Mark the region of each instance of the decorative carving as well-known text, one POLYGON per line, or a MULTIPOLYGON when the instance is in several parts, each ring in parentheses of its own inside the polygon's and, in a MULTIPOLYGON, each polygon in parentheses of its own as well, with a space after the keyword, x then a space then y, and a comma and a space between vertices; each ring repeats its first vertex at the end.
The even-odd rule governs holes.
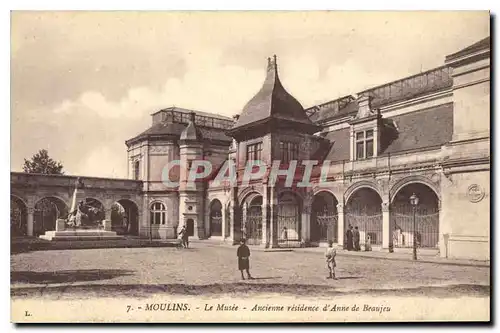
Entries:
POLYGON ((473 184, 468 187, 467 193, 467 197, 468 197, 470 202, 475 203, 479 202, 483 199, 485 195, 485 191, 484 190, 480 185, 476 184, 473 184))
POLYGON ((338 203, 337 206, 337 213, 340 214, 344 212, 344 205, 342 203, 338 203))
POLYGON ((434 183, 438 183, 439 182, 441 177, 440 176, 439 174, 435 173, 431 176, 431 179, 434 183))
POLYGON ((169 148, 169 146, 163 146, 157 145, 159 146, 150 146, 150 152, 160 153, 164 153, 168 152, 169 148))
POLYGON ((383 202, 381 205, 382 212, 389 212, 390 203, 388 202, 383 202))

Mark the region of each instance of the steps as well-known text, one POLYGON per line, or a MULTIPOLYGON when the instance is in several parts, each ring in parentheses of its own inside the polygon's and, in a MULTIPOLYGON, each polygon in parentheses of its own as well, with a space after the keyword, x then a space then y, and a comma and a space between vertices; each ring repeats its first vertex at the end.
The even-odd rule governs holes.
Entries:
POLYGON ((46 231, 44 235, 40 235, 39 238, 50 241, 80 241, 111 240, 117 240, 124 239, 124 237, 119 235, 114 231, 94 230, 83 230, 75 230, 53 231, 46 231))

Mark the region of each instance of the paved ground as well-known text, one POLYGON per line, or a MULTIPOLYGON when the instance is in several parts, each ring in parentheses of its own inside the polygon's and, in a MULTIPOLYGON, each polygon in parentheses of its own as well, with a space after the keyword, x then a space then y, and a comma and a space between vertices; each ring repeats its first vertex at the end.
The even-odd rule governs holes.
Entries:
POLYGON ((173 248, 122 248, 38 251, 11 255, 11 293, 14 298, 34 297, 65 298, 114 297, 147 297, 153 294, 173 294, 218 296, 223 295, 279 292, 292 295, 323 296, 352 294, 375 295, 386 295, 452 297, 464 295, 483 297, 489 296, 489 267, 475 267, 404 261, 399 261, 351 256, 339 256, 337 273, 339 280, 325 280, 326 270, 322 252, 273 252, 253 251, 251 258, 251 271, 256 280, 241 281, 236 261, 236 248, 208 246, 193 243, 193 248, 185 250, 173 248))

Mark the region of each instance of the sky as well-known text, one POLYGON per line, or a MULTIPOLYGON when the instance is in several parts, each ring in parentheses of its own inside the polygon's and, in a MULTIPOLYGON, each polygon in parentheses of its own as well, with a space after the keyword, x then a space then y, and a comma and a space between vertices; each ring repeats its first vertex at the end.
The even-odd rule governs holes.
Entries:
POLYGON ((127 174, 127 158, 125 141, 145 130, 152 124, 150 114, 162 108, 176 106, 231 116, 238 113, 260 88, 264 80, 268 57, 277 54, 281 81, 285 87, 305 108, 442 65, 445 57, 489 35, 489 12, 335 12, 322 12, 11 12, 11 171, 21 171, 24 160, 41 149, 47 149, 51 157, 62 163, 66 174, 125 178, 127 174))

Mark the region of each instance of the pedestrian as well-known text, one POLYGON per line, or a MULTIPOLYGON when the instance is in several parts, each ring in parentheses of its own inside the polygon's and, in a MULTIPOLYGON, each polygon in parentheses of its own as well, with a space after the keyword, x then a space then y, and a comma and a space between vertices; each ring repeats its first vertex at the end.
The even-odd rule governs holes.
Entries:
POLYGON ((245 280, 244 274, 243 271, 245 270, 247 274, 248 279, 252 279, 254 278, 250 275, 249 268, 249 261, 250 251, 247 245, 246 246, 246 241, 244 238, 240 240, 240 245, 237 250, 238 264, 238 269, 240 270, 242 279, 245 280))
POLYGON ((370 251, 372 250, 371 243, 371 239, 370 235, 367 235, 366 240, 365 247, 365 251, 370 251))
POLYGON ((360 235, 358 227, 356 226, 354 229, 353 233, 353 237, 354 249, 356 251, 360 251, 360 235))
POLYGON ((284 242, 287 242, 288 238, 288 232, 286 227, 283 227, 282 231, 281 238, 284 242))
POLYGON ((336 279, 335 273, 336 261, 336 251, 333 247, 333 241, 330 240, 328 243, 328 247, 325 253, 326 260, 328 271, 329 269, 329 276, 326 278, 332 279, 336 279))
POLYGON ((182 244, 182 245, 184 248, 188 248, 189 242, 189 236, 185 225, 183 225, 179 233, 179 236, 181 240, 182 244))
POLYGON ((350 224, 349 227, 347 231, 346 232, 346 248, 348 251, 352 251, 353 249, 353 234, 352 227, 350 224))

